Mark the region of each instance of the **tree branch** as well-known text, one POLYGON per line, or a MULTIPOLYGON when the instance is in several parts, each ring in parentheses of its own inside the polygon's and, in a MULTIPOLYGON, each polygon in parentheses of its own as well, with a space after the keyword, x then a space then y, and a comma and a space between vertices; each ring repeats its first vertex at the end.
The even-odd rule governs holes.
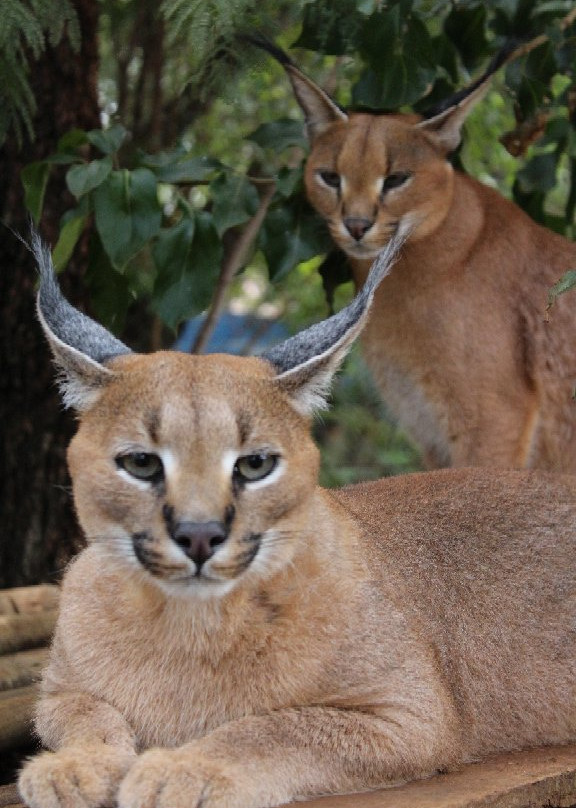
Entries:
POLYGON ((202 353, 213 331, 217 321, 224 307, 227 293, 233 279, 244 263, 248 252, 258 233, 271 202, 275 191, 275 183, 271 180, 264 190, 257 211, 244 227, 239 237, 223 260, 217 285, 210 307, 202 324, 192 347, 191 353, 202 353))

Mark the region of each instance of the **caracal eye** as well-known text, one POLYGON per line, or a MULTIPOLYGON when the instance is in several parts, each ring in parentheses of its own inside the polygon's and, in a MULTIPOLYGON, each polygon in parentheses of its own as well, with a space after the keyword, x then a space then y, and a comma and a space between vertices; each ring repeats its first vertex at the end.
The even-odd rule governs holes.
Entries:
POLYGON ((270 474, 274 469, 278 462, 278 456, 273 454, 260 453, 248 455, 238 458, 234 468, 234 476, 239 479, 245 482, 252 482, 261 480, 270 474))
POLYGON ((164 478, 164 471, 162 461, 156 454, 143 452, 134 452, 116 456, 116 465, 136 479, 147 482, 158 482, 164 478))
POLYGON ((390 174, 383 179, 382 192, 383 192, 397 188, 407 182, 411 175, 407 172, 398 172, 390 174))
POLYGON ((337 172, 326 170, 322 170, 318 172, 318 174, 322 181, 328 186, 335 189, 340 189, 341 180, 340 176, 337 172))

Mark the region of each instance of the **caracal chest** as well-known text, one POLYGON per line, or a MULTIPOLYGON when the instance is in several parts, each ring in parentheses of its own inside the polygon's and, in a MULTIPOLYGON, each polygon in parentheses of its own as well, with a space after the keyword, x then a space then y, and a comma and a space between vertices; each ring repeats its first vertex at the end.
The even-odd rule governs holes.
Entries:
POLYGON ((309 666, 307 680, 310 692, 302 693, 302 682, 293 681, 288 660, 294 653, 293 632, 259 618, 258 610, 247 610, 246 619, 231 626, 224 609, 217 603, 205 603, 194 597, 159 597, 151 603, 138 589, 106 582, 114 596, 104 598, 100 589, 105 582, 101 579, 93 592, 66 592, 66 608, 62 613, 59 632, 77 686, 113 705, 128 721, 142 749, 153 745, 176 746, 205 734, 223 723, 251 714, 258 714, 317 696, 322 686, 322 664, 308 648, 296 649, 302 666, 309 666))

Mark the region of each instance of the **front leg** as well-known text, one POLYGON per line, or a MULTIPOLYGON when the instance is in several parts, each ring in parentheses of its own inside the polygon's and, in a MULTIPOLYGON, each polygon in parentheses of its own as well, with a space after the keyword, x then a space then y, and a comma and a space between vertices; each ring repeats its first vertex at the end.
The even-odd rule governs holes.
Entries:
POLYGON ((67 693, 45 696, 37 710, 36 729, 45 746, 55 751, 45 752, 27 762, 20 774, 18 785, 22 798, 30 808, 102 808, 114 805, 119 784, 136 758, 134 738, 125 720, 112 706, 85 693, 67 693))
POLYGON ((157 749, 144 753, 130 770, 120 787, 118 805, 122 808, 264 808, 315 795, 371 789, 430 774, 437 768, 452 763, 457 755, 457 744, 444 721, 435 721, 440 716, 428 715, 421 722, 412 714, 390 710, 388 715, 379 716, 354 710, 331 707, 304 707, 280 710, 265 716, 246 717, 223 726, 204 738, 172 750, 157 749))

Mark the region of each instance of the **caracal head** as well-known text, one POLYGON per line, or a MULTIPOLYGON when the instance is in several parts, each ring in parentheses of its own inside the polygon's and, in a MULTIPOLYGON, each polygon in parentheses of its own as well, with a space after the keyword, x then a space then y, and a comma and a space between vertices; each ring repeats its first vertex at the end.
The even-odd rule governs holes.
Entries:
POLYGON ((318 451, 310 436, 310 417, 324 403, 332 377, 365 323, 377 285, 389 271, 402 239, 397 237, 375 263, 364 288, 348 307, 256 358, 215 355, 197 356, 167 351, 144 355, 136 354, 97 323, 71 306, 62 296, 54 274, 50 253, 34 233, 31 246, 40 269, 39 316, 60 372, 60 384, 64 402, 79 413, 79 426, 67 452, 77 512, 88 541, 106 558, 171 593, 208 597, 223 597, 240 583, 270 577, 292 563, 305 529, 309 537, 318 471, 318 451))
POLYGON ((260 36, 252 36, 249 41, 271 54, 284 68, 290 80, 297 100, 305 116, 307 134, 311 147, 305 170, 305 185, 310 202, 326 221, 333 239, 344 252, 354 258, 373 260, 395 232, 410 229, 411 239, 420 239, 435 231, 443 221, 451 206, 453 190, 453 169, 446 157, 460 144, 462 125, 474 106, 487 91, 492 74, 509 55, 503 49, 484 75, 470 86, 439 105, 424 119, 417 115, 346 112, 323 90, 301 71, 284 51, 260 36))

